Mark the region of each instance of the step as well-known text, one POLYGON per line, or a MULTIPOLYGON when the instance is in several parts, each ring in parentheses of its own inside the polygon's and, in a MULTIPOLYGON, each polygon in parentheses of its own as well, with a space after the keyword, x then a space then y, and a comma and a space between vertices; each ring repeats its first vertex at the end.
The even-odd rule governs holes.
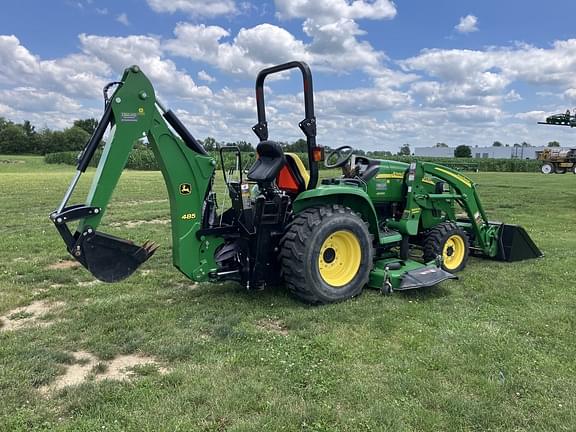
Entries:
POLYGON ((380 231, 380 244, 383 245, 393 244, 394 243, 398 243, 402 241, 402 236, 399 232, 392 230, 387 230, 385 231, 380 231))

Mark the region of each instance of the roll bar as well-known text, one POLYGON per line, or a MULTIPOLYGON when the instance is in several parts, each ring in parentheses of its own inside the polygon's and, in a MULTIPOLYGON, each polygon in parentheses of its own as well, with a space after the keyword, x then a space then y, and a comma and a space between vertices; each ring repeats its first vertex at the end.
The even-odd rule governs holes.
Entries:
POLYGON ((310 178, 308 189, 314 189, 318 181, 318 162, 323 160, 323 149, 316 144, 316 121, 314 113, 313 88, 313 84, 312 75, 309 67, 306 63, 299 61, 293 61, 287 63, 267 68, 260 71, 256 80, 256 98, 258 122, 252 129, 261 142, 268 139, 268 129, 265 110, 264 87, 265 78, 269 75, 295 68, 297 68, 302 72, 304 95, 305 119, 300 122, 299 126, 305 135, 307 141, 310 178))

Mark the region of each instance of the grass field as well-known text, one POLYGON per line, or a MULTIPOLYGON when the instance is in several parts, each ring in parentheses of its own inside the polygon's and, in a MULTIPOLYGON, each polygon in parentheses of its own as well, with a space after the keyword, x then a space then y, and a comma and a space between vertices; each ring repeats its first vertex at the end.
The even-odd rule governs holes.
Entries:
MULTIPOLYGON (((511 264, 472 259, 459 280, 428 289, 385 297, 370 289, 357 299, 330 306, 308 307, 291 299, 282 288, 252 294, 230 284, 193 284, 171 266, 168 203, 159 172, 125 172, 105 220, 105 231, 140 243, 151 238, 163 246, 133 277, 113 285, 94 283, 86 270, 53 264, 68 259, 63 243, 47 217, 60 200, 74 171, 72 166, 45 165, 38 157, 0 157, 21 163, 0 163, 0 315, 4 315, 5 328, 0 330, 0 431, 60 430, 153 431, 445 431, 572 431, 576 429, 576 175, 481 173, 473 175, 490 218, 523 225, 546 255, 543 259, 511 264), (136 367, 130 379, 101 379, 116 362, 129 356, 151 361, 136 367), (71 371, 84 371, 78 385, 67 386, 55 384, 71 371), (39 309, 17 309, 32 304, 39 309)), ((90 176, 84 176, 77 195, 87 192, 90 176)))

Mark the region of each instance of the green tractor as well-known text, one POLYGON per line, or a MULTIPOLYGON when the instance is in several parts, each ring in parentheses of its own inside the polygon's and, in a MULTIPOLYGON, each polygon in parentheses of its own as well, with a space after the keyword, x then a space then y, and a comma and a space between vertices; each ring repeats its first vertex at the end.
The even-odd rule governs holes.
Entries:
POLYGON ((160 103, 149 80, 137 65, 126 69, 112 96, 107 98, 110 86, 105 87, 105 110, 99 125, 78 159, 77 171, 60 205, 50 216, 64 241, 70 254, 98 279, 107 282, 119 281, 130 275, 155 252, 157 245, 147 241, 143 246, 97 231, 134 142, 145 137, 157 159, 167 187, 171 211, 173 264, 190 279, 199 282, 233 280, 250 289, 260 289, 268 285, 283 282, 296 297, 310 304, 322 304, 345 300, 359 294, 366 285, 386 293, 434 285, 448 279, 464 268, 470 253, 508 262, 542 256, 540 252, 522 227, 489 221, 482 207, 473 182, 463 175, 446 167, 426 162, 405 163, 371 159, 353 154, 350 147, 340 147, 325 157, 323 148, 317 145, 311 71, 305 63, 295 61, 262 70, 256 80, 257 123, 253 128, 260 141, 257 147, 257 160, 244 171, 239 148, 223 147, 220 154, 230 207, 220 209, 213 189, 217 164, 174 114, 160 103), (269 140, 264 97, 264 83, 266 76, 294 68, 300 69, 303 77, 305 118, 298 124, 306 137, 308 148, 308 170, 297 155, 284 152, 279 144, 269 140), (90 162, 108 126, 111 130, 85 204, 68 206, 68 202, 80 177, 90 162), (325 160, 326 168, 342 168, 342 176, 319 180, 319 164, 325 160), (224 152, 234 152, 236 162, 232 168, 225 168, 224 152), (67 225, 72 222, 79 223, 73 233, 67 225))

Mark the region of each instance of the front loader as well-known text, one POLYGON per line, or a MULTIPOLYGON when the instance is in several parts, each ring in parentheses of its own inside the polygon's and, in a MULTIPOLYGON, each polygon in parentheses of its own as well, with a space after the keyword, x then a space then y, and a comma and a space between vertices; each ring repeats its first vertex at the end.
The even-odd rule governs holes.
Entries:
POLYGON ((105 88, 105 110, 99 125, 78 159, 77 171, 60 205, 50 216, 66 245, 69 253, 98 279, 107 282, 117 282, 129 276, 154 253, 158 245, 147 241, 143 246, 100 232, 98 228, 134 143, 145 138, 156 157, 168 191, 171 216, 173 263, 184 275, 197 282, 233 280, 250 289, 260 289, 268 285, 283 282, 296 297, 308 303, 319 304, 339 301, 358 295, 366 285, 386 292, 430 286, 456 277, 452 274, 464 268, 470 253, 500 260, 513 261, 541 256, 540 251, 521 227, 487 221, 472 180, 448 168, 425 162, 404 163, 371 159, 353 154, 350 147, 337 148, 325 158, 323 147, 317 146, 311 71, 304 62, 292 62, 262 70, 256 80, 257 123, 253 128, 260 141, 255 162, 245 168, 239 148, 227 147, 219 149, 229 208, 220 208, 213 188, 216 175, 216 161, 189 132, 173 112, 160 103, 149 80, 136 65, 126 69, 121 80, 105 88), (282 146, 269 140, 264 98, 264 82, 267 76, 294 68, 299 69, 303 77, 305 118, 298 124, 307 140, 308 170, 298 155, 284 152, 282 146), (85 204, 67 205, 80 177, 88 166, 108 127, 110 131, 85 204), (324 161, 327 168, 342 167, 342 177, 320 180, 319 164, 324 161), (226 167, 224 152, 231 152, 236 160, 232 167, 226 167), (78 224, 73 233, 69 227, 70 222, 78 224), (114 85, 112 97, 106 95, 114 85))

